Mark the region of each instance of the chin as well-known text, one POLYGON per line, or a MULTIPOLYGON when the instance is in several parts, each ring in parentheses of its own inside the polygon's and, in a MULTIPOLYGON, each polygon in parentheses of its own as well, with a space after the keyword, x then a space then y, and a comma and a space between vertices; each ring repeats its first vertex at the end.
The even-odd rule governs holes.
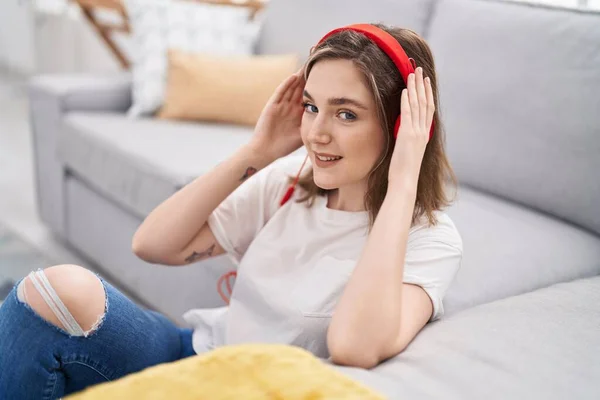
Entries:
POLYGON ((339 185, 331 184, 323 184, 315 180, 315 184, 320 188, 326 190, 333 190, 339 188, 339 185))
POLYGON ((340 187, 340 183, 338 179, 335 179, 335 177, 327 176, 323 176, 319 173, 315 173, 313 176, 314 183, 321 189, 330 190, 336 189, 340 187))

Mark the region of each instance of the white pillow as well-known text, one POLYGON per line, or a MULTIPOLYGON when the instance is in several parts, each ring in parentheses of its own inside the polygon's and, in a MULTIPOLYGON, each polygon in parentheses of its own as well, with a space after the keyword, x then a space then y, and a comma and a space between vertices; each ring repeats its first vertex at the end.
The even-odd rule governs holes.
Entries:
POLYGON ((260 28, 259 18, 250 19, 251 12, 250 8, 197 3, 183 0, 125 0, 125 6, 130 21, 133 49, 131 69, 133 77, 132 97, 133 104, 127 115, 134 117, 153 114, 162 106, 166 88, 168 64, 168 49, 172 48, 193 53, 203 52, 224 55, 253 55, 260 28))

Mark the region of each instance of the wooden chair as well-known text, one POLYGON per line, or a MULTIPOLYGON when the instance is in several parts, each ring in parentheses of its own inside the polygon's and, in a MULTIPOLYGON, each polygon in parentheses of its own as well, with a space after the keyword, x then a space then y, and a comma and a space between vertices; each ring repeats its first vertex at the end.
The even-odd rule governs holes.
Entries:
MULTIPOLYGON (((130 29, 129 20, 122 0, 74 0, 80 7, 84 16, 89 22, 119 62, 123 69, 128 69, 130 66, 130 62, 123 52, 112 38, 112 33, 117 32, 126 34, 130 34, 130 29), (109 10, 116 13, 121 16, 122 24, 109 24, 101 22, 95 14, 100 10, 109 10)), ((189 0, 203 3, 236 6, 239 7, 247 7, 251 9, 251 19, 264 7, 266 0, 189 0)))

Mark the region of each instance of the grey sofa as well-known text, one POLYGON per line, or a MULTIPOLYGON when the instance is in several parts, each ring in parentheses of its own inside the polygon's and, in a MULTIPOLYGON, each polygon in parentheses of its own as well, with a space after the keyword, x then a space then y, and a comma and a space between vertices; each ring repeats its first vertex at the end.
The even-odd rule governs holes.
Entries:
MULTIPOLYGON (((600 399, 600 56, 600 14, 499 1, 467 0, 390 0, 368 1, 270 0, 257 53, 306 52, 328 29, 353 22, 383 22, 413 29, 425 37, 433 48, 440 80, 441 114, 446 126, 448 152, 461 184, 456 202, 448 211, 464 238, 464 256, 461 269, 445 300, 446 318, 428 325, 403 354, 371 370, 334 367, 393 398, 436 399, 574 398, 600 399)), ((188 267, 167 267, 147 264, 131 254, 131 237, 147 213, 175 191, 222 160, 251 136, 251 129, 220 124, 172 122, 127 118, 125 112, 131 104, 130 76, 41 76, 32 80, 30 90, 32 126, 34 138, 40 216, 54 232, 103 271, 106 277, 147 305, 183 324, 181 315, 190 308, 222 305, 215 289, 216 278, 233 267, 225 256, 188 267)))

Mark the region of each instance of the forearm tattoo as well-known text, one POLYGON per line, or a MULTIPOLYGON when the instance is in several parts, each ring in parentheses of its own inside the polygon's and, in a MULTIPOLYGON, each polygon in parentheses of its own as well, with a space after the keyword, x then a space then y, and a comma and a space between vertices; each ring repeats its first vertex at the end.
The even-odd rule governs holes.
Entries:
POLYGON ((244 181, 257 172, 257 169, 251 166, 247 168, 243 175, 240 179, 240 181, 244 181))
POLYGON ((215 244, 212 244, 208 249, 204 251, 199 253, 195 251, 189 256, 184 260, 188 263, 191 263, 204 258, 208 258, 208 257, 212 256, 215 246, 215 244))

